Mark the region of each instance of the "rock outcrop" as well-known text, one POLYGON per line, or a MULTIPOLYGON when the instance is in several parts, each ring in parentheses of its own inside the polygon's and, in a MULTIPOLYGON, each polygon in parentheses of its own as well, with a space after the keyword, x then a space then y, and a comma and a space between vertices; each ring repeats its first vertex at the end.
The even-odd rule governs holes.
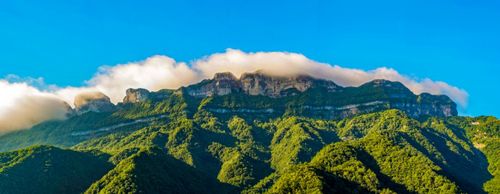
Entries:
POLYGON ((198 97, 202 97, 218 95, 226 95, 235 92, 241 92, 241 85, 236 77, 232 73, 226 72, 224 73, 216 73, 213 79, 209 80, 205 80, 197 84, 189 86, 187 89, 188 93, 192 96, 198 97))
MULTIPOLYGON (((456 105, 448 96, 440 95, 433 95, 425 93, 416 95, 401 83, 397 82, 379 79, 364 84, 358 87, 342 87, 337 85, 331 81, 319 79, 306 75, 300 75, 284 77, 268 75, 258 71, 254 73, 245 73, 239 79, 230 73, 216 73, 213 79, 205 80, 199 83, 186 87, 185 90, 189 95, 200 98, 211 96, 221 96, 238 93, 250 96, 266 96, 272 99, 293 96, 298 96, 298 99, 290 98, 284 99, 294 101, 285 105, 281 105, 281 107, 290 107, 286 110, 273 109, 273 113, 294 112, 301 112, 301 113, 329 119, 343 118, 360 114, 374 112, 393 108, 402 110, 412 117, 418 117, 422 115, 427 115, 444 117, 457 115, 456 105)), ((229 113, 241 111, 228 109, 219 105, 214 105, 211 109, 221 113, 229 113)), ((250 105, 238 105, 238 107, 255 112, 263 112, 257 107, 253 107, 250 105)), ((225 104, 245 104, 241 102, 229 102, 225 104)))
POLYGON ((123 103, 132 103, 143 102, 149 99, 151 94, 148 90, 142 88, 134 89, 131 88, 126 90, 126 95, 123 100, 123 103))
POLYGON ((192 85, 187 87, 187 91, 191 96, 202 97, 217 95, 219 96, 239 92, 254 96, 259 95, 277 98, 292 95, 303 92, 312 87, 322 87, 326 89, 330 92, 336 91, 343 88, 330 81, 319 79, 306 75, 301 75, 285 77, 279 76, 271 76, 258 71, 254 73, 245 73, 238 79, 231 73, 227 72, 215 74, 214 78, 210 80, 204 80, 198 84, 192 85))
POLYGON ((126 104, 131 104, 149 101, 159 101, 169 97, 174 91, 175 90, 171 90, 165 89, 154 92, 141 88, 133 89, 135 88, 130 88, 126 90, 126 95, 121 103, 117 105, 120 106, 126 104))
POLYGON ((417 98, 417 102, 421 105, 419 109, 415 110, 415 114, 413 115, 431 115, 444 117, 453 116, 457 116, 458 114, 456 105, 448 96, 444 95, 432 95, 428 93, 421 93, 417 98))
POLYGON ((401 83, 387 80, 374 80, 357 87, 342 87, 329 80, 318 79, 307 75, 285 76, 271 76, 258 71, 253 73, 245 73, 239 78, 228 72, 215 74, 213 79, 208 79, 196 84, 185 87, 178 90, 162 90, 155 92, 151 92, 145 89, 128 89, 122 103, 116 106, 111 103, 109 98, 100 92, 87 93, 77 96, 75 100, 75 114, 82 114, 89 111, 98 112, 105 112, 128 107, 122 105, 145 102, 157 102, 167 98, 175 92, 185 93, 196 98, 215 97, 237 94, 238 98, 222 98, 206 105, 208 110, 222 114, 273 114, 280 115, 285 113, 329 119, 336 119, 389 109, 400 109, 412 117, 419 117, 423 115, 428 115, 442 117, 454 116, 458 114, 456 104, 446 95, 433 95, 426 93, 416 95, 401 83), (266 98, 252 98, 257 96, 266 98))
POLYGON ((242 75, 239 81, 244 92, 250 95, 260 95, 274 97, 281 97, 291 95, 289 94, 294 94, 293 91, 303 92, 310 88, 315 87, 322 87, 326 88, 330 93, 341 88, 333 82, 325 80, 317 79, 310 76, 304 75, 300 75, 287 77, 275 76, 271 76, 258 72, 255 73, 246 73, 242 75))
POLYGON ((115 110, 115 105, 111 103, 110 98, 102 93, 100 92, 86 92, 88 93, 83 93, 76 96, 74 102, 76 114, 82 114, 90 111, 95 112, 109 112, 115 110))
POLYGON ((420 115, 429 115, 443 117, 452 116, 456 116, 457 114, 456 104, 446 95, 432 95, 428 93, 423 93, 419 95, 416 95, 403 85, 402 83, 385 80, 374 80, 359 87, 365 89, 370 88, 375 91, 380 91, 386 96, 382 97, 391 103, 388 104, 390 108, 394 108, 398 109, 403 110, 409 115, 413 117, 417 117, 420 115))

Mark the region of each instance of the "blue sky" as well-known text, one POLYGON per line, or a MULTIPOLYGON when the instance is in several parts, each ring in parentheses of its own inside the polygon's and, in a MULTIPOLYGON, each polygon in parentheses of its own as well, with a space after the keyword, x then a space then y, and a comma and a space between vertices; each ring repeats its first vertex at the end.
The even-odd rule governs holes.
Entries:
POLYGON ((470 94, 468 106, 462 113, 469 115, 491 115, 500 116, 500 29, 500 3, 496 1, 474 1, 456 0, 428 1, 237 1, 129 1, 72 0, 66 1, 43 1, 7 0, 0 2, 0 78, 12 74, 24 77, 43 77, 46 83, 62 86, 79 86, 94 75, 98 67, 141 60, 156 54, 167 55, 179 61, 191 61, 216 52, 224 52, 226 48, 236 48, 247 52, 266 51, 285 51, 301 53, 315 61, 368 70, 383 66, 393 68, 406 75, 443 81, 466 90, 470 94))

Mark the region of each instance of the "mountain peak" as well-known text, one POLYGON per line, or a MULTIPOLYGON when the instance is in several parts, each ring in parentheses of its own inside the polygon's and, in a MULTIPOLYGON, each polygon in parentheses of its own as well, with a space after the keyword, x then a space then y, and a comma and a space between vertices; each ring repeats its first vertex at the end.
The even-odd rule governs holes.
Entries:
POLYGON ((75 109, 78 114, 82 114, 86 112, 92 111, 93 112, 107 112, 111 111, 115 109, 115 105, 111 103, 110 98, 101 92, 85 92, 87 93, 83 93, 76 96, 74 101, 75 109))
MULTIPOLYGON (((416 95, 404 85, 400 82, 381 79, 377 79, 366 83, 358 87, 352 87, 344 88, 329 80, 320 79, 307 75, 278 76, 267 74, 261 71, 247 73, 243 73, 238 80, 232 73, 227 72, 215 74, 214 78, 203 81, 185 88, 188 94, 195 97, 200 98, 211 96, 223 96, 237 93, 247 95, 249 99, 253 96, 265 96, 273 99, 294 96, 298 96, 298 98, 288 98, 283 101, 292 100, 288 105, 281 105, 271 104, 267 107, 280 106, 288 106, 292 104, 311 114, 317 114, 321 117, 330 118, 340 118, 381 110, 393 108, 402 110, 412 117, 418 117, 421 115, 428 115, 444 117, 457 115, 456 104, 446 96, 438 96, 427 94, 416 95)), ((238 105, 247 109, 240 111, 260 111, 251 106, 246 106, 238 105)), ((228 104, 239 104, 244 102, 232 102, 228 104)), ((220 105, 214 105, 214 108, 220 109, 220 105)), ((231 110, 223 110, 227 112, 231 112, 231 110)))
POLYGON ((252 95, 260 95, 274 97, 279 97, 288 96, 290 90, 294 90, 300 92, 304 92, 310 88, 317 87, 324 87, 333 90, 342 88, 331 81, 318 79, 308 75, 304 74, 295 75, 291 76, 274 76, 266 74, 261 71, 258 71, 253 73, 246 73, 241 76, 240 80, 243 89, 247 94, 252 95))
POLYGON ((235 76, 230 72, 219 72, 221 73, 216 73, 214 76, 213 80, 237 80, 236 76, 235 76))
POLYGON ((142 102, 148 99, 150 95, 150 91, 146 90, 148 89, 138 88, 136 89, 130 88, 126 90, 126 95, 123 100, 123 103, 131 103, 142 102))
POLYGON ((403 88, 407 90, 410 90, 400 82, 396 81, 392 81, 384 79, 375 79, 371 81, 364 84, 362 85, 366 86, 382 88, 396 88, 400 89, 403 88))
POLYGON ((395 97, 413 96, 415 94, 403 84, 401 82, 382 79, 376 79, 359 86, 362 88, 368 88, 370 89, 375 88, 383 91, 390 96, 395 97))
POLYGON ((333 91, 342 88, 331 81, 318 79, 308 75, 280 76, 276 76, 264 73, 262 70, 250 73, 243 73, 239 79, 229 72, 217 73, 215 74, 213 79, 205 80, 200 83, 193 85, 187 87, 188 93, 192 96, 199 97, 203 97, 215 95, 225 95, 236 92, 242 92, 246 94, 254 96, 257 95, 266 96, 276 98, 296 94, 296 92, 303 92, 312 87, 324 87, 328 89, 328 91, 333 91), (290 92, 291 91, 297 91, 295 92, 290 92))

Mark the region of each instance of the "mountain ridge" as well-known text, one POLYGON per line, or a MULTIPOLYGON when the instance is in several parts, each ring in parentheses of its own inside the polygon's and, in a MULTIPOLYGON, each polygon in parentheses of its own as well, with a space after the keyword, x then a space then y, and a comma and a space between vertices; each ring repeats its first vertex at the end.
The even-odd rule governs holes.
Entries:
POLYGON ((493 117, 473 117, 454 116, 454 103, 447 97, 427 94, 415 95, 401 83, 384 80, 374 80, 358 87, 340 87, 328 81, 302 76, 291 78, 266 77, 258 74, 245 74, 246 87, 230 74, 220 74, 212 79, 175 90, 161 90, 153 92, 143 89, 128 89, 123 101, 109 109, 98 105, 109 105, 109 99, 101 94, 83 98, 78 104, 82 112, 73 115, 66 120, 44 122, 28 130, 17 131, 0 136, 0 176, 7 184, 0 184, 0 191, 12 191, 27 193, 42 188, 61 188, 60 193, 70 193, 70 189, 91 193, 110 192, 153 193, 198 193, 202 191, 209 193, 417 193, 498 193, 499 169, 498 156, 500 121, 493 117), (77 188, 52 180, 62 180, 52 176, 42 176, 32 184, 22 187, 11 186, 30 173, 43 172, 47 169, 74 180, 71 168, 87 170, 86 161, 94 161, 103 168, 83 184, 74 184, 77 188), (194 90, 200 95, 199 89, 208 96, 191 95, 194 90), (63 165, 70 159, 74 160, 73 165, 63 165), (34 145, 47 145, 52 147, 29 147, 34 145), (61 157, 52 157, 61 152, 61 157))
MULTIPOLYGON (((149 100, 160 100, 166 98, 171 92, 184 92, 195 98, 222 97, 228 95, 245 95, 249 98, 256 97, 268 97, 273 99, 296 100, 293 98, 302 98, 306 111, 320 111, 324 114, 335 115, 328 118, 342 118, 362 113, 367 113, 376 110, 394 108, 403 110, 413 117, 425 115, 445 117, 458 115, 456 104, 447 95, 434 95, 426 93, 416 95, 399 82, 395 82, 381 79, 371 81, 356 87, 343 87, 336 84, 332 81, 316 78, 306 75, 284 76, 273 76, 265 74, 260 71, 252 73, 244 73, 238 78, 229 72, 216 73, 212 79, 205 79, 198 83, 172 90, 161 90, 157 92, 152 92, 142 88, 135 89, 131 88, 126 90, 126 95, 117 107, 126 104, 142 102, 149 100), (319 106, 314 106, 314 96, 319 92, 323 93, 321 97, 335 99, 328 103, 324 103, 319 106), (371 96, 370 100, 361 99, 371 96), (349 100, 353 98, 359 100, 349 100)), ((95 101, 89 100, 93 111, 98 112, 112 111, 108 103, 103 103, 103 99, 96 99, 95 101)), ((250 107, 243 111, 268 112, 271 110, 250 110, 255 108, 250 107)), ((213 108, 219 112, 229 111, 217 108, 213 108)), ((286 110, 280 110, 283 114, 286 110)))

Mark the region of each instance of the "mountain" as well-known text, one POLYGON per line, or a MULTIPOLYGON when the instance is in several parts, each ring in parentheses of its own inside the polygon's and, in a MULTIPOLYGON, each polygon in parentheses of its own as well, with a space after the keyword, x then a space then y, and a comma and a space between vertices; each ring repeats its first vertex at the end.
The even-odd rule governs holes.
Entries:
POLYGON ((0 153, 0 193, 79 193, 85 191, 93 182, 97 180, 112 168, 112 164, 107 161, 108 155, 89 152, 80 152, 61 149, 49 146, 36 146, 12 152, 0 153))
POLYGON ((118 163, 114 169, 110 171, 86 190, 85 193, 135 193, 139 192, 146 193, 215 193, 220 190, 224 191, 224 187, 231 188, 222 184, 200 172, 196 169, 170 156, 163 151, 157 148, 150 148, 139 151, 128 158, 118 163))
POLYGON ((37 191, 48 193, 274 193, 500 193, 500 167, 500 120, 493 117, 471 117, 457 116, 456 104, 446 96, 425 94, 415 95, 401 83, 384 80, 374 80, 358 87, 342 87, 333 82, 304 75, 281 77, 255 72, 243 74, 239 79, 229 73, 221 73, 199 83, 174 90, 149 91, 144 89, 128 89, 122 103, 108 105, 109 99, 99 94, 84 96, 85 102, 65 121, 49 121, 27 129, 0 136, 0 178, 0 193, 32 193, 37 191), (41 173, 47 169, 46 163, 53 164, 48 168, 51 175, 41 173), (21 187, 29 182, 32 187, 21 187), (38 175, 26 179, 29 174, 38 175), (48 145, 30 147, 39 144, 48 145))
POLYGON ((78 114, 82 114, 88 112, 110 112, 114 110, 115 108, 114 104, 112 104, 109 97, 104 94, 100 92, 89 92, 87 93, 83 93, 76 96, 74 100, 74 104, 75 108, 74 112, 78 114))
POLYGON ((280 115, 289 113, 320 118, 335 119, 348 117, 363 113, 367 113, 394 108, 402 110, 413 117, 425 115, 444 117, 457 115, 456 105, 449 97, 442 95, 433 95, 426 93, 415 95, 401 83, 384 80, 374 80, 358 87, 341 87, 330 81, 319 79, 304 75, 285 77, 271 76, 258 71, 254 73, 245 73, 238 79, 230 73, 217 73, 213 79, 205 80, 200 83, 189 86, 183 89, 187 94, 196 98, 203 98, 212 97, 205 105, 213 112, 231 114, 235 112, 262 113, 266 114, 273 113, 280 115))
POLYGON ((188 87, 188 94, 197 97, 204 97, 216 95, 225 95, 240 92, 254 96, 259 95, 277 98, 296 94, 300 92, 303 92, 311 88, 326 88, 329 92, 333 92, 337 89, 341 89, 341 87, 330 81, 323 80, 304 75, 300 75, 287 77, 271 76, 258 71, 254 73, 244 73, 238 80, 231 72, 220 73, 216 73, 213 79, 204 81, 198 84, 188 87))

